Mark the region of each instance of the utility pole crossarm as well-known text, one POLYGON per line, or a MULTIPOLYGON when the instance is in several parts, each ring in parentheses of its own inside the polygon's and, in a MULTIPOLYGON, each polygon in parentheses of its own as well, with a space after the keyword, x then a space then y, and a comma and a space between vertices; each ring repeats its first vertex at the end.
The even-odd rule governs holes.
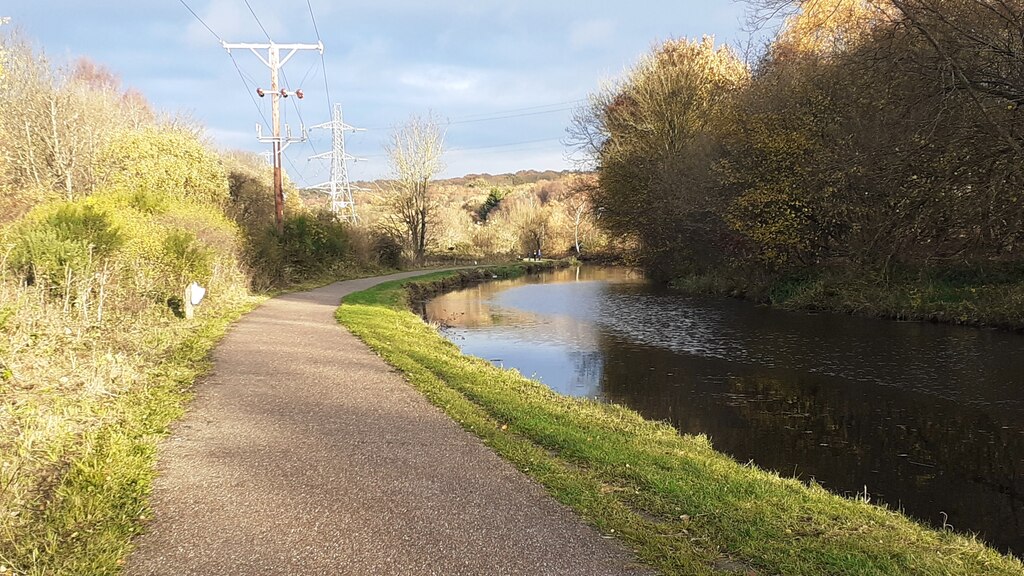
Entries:
POLYGON ((289 51, 287 55, 279 61, 277 67, 280 68, 299 50, 317 50, 321 55, 325 51, 322 42, 311 44, 296 43, 290 44, 262 43, 229 43, 224 41, 221 46, 229 52, 233 49, 247 49, 257 56, 267 67, 271 68, 275 67, 257 50, 277 50, 278 54, 282 50, 289 51))

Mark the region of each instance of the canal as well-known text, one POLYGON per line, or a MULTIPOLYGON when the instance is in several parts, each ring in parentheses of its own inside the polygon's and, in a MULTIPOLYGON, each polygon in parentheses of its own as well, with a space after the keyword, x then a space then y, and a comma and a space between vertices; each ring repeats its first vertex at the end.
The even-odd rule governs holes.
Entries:
POLYGON ((626 269, 585 267, 484 284, 440 296, 423 304, 423 317, 442 326, 442 333, 467 353, 534 378, 563 394, 594 398, 629 406, 649 418, 668 421, 683 433, 706 434, 718 450, 786 476, 819 483, 837 494, 870 498, 937 527, 950 526, 960 532, 972 532, 1003 551, 1024 554, 1024 336, 1000 331, 823 314, 791 313, 732 299, 684 296, 644 281, 639 274, 626 269))

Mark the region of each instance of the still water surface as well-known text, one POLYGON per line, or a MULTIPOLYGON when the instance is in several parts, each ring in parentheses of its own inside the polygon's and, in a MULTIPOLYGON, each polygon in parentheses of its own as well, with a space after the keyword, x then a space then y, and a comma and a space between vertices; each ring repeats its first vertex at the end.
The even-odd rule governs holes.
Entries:
POLYGON ((883 502, 936 526, 951 524, 957 531, 972 531, 1002 550, 1024 554, 1024 336, 1005 332, 921 323, 907 323, 828 314, 789 313, 735 300, 684 296, 650 284, 630 270, 583 267, 507 281, 488 283, 438 297, 424 304, 423 316, 444 326, 443 333, 467 353, 536 378, 561 393, 602 399, 631 407, 650 418, 669 421, 683 433, 706 433, 718 450, 788 476, 817 481, 837 493, 851 495, 867 491, 872 501, 883 502))

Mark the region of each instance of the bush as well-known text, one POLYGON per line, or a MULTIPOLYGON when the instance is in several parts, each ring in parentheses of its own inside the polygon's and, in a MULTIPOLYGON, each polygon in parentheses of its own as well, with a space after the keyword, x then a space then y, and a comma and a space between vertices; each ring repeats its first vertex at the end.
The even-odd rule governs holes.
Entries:
POLYGON ((164 127, 128 132, 118 137, 97 155, 96 169, 102 187, 108 191, 125 193, 140 198, 144 204, 164 197, 195 200, 220 206, 228 200, 228 182, 226 173, 218 156, 204 146, 196 136, 184 129, 164 127))
POLYGON ((377 264, 385 268, 397 269, 401 266, 402 254, 403 251, 401 243, 389 235, 384 234, 380 234, 374 239, 373 246, 373 251, 375 252, 377 264))
POLYGON ((201 243, 193 232, 182 230, 172 230, 163 238, 161 260, 165 268, 167 277, 173 279, 176 287, 184 286, 193 281, 203 284, 208 283, 212 275, 214 256, 212 250, 201 243))
POLYGON ((246 259, 252 274, 252 288, 259 290, 281 287, 293 282, 336 271, 357 259, 355 252, 358 248, 347 225, 336 220, 332 213, 323 212, 315 214, 304 213, 285 217, 283 234, 278 234, 273 226, 267 226, 259 233, 250 236, 246 259))
POLYGON ((91 206, 63 203, 50 213, 38 218, 29 218, 16 232, 17 240, 11 255, 11 265, 26 277, 30 284, 43 278, 53 286, 65 287, 68 272, 77 276, 89 273, 95 262, 105 259, 123 244, 124 238, 118 229, 113 226, 107 214, 91 206))
POLYGON ((315 215, 301 214, 285 219, 281 244, 290 267, 302 273, 314 273, 333 269, 348 253, 348 241, 346 228, 329 213, 320 213, 315 215))
POLYGON ((250 275, 250 287, 256 291, 266 291, 286 285, 288 280, 285 252, 281 245, 280 239, 273 227, 267 227, 260 233, 249 238, 246 253, 246 262, 250 275))

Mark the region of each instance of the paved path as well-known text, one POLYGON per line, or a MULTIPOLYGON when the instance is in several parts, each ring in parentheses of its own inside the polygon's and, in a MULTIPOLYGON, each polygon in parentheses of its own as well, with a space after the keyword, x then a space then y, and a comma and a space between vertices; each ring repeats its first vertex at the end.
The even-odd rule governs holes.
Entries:
POLYGON ((198 385, 190 411, 161 446, 159 472, 152 500, 155 515, 126 564, 127 575, 262 575, 515 574, 600 575, 648 573, 615 541, 604 538, 426 401, 375 354, 336 323, 332 315, 342 296, 385 280, 416 275, 410 273, 381 278, 346 281, 313 291, 276 297, 238 323, 216 349, 214 371, 198 385))

